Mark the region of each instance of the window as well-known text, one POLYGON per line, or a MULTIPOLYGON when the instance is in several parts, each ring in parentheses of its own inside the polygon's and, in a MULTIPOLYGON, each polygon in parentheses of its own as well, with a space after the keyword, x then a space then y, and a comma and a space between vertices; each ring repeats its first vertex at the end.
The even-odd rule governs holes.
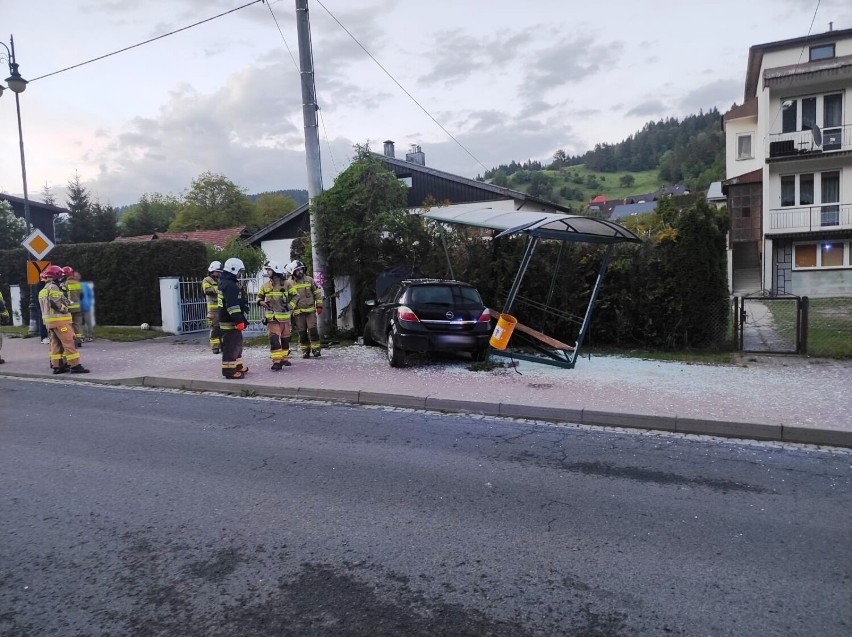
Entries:
POLYGON ((827 59, 831 59, 835 57, 835 43, 815 46, 810 47, 809 61, 814 61, 827 59))
POLYGON ((834 226, 839 225, 840 203, 840 180, 838 171, 820 173, 821 183, 821 222, 821 226, 834 226))
POLYGON ((796 177, 792 175, 781 176, 781 207, 794 206, 796 202, 795 191, 796 177))
POLYGON ((782 133, 788 133, 797 131, 798 111, 798 100, 786 100, 782 106, 782 133))
POLYGON ((844 265, 844 244, 841 242, 824 242, 820 244, 820 259, 822 267, 839 267, 844 265))
POLYGON ((781 101, 781 107, 782 133, 791 133, 819 128, 824 129, 840 128, 843 124, 843 93, 833 93, 831 94, 788 98, 781 101))
POLYGON ((813 269, 850 267, 850 258, 847 254, 852 255, 852 242, 836 241, 837 240, 794 244, 794 269, 813 269))
POLYGON ((742 134, 737 136, 737 160, 751 159, 753 157, 752 150, 752 136, 750 132, 749 134, 742 134))
POLYGON ((795 246, 795 268, 812 268, 817 267, 817 259, 816 244, 804 244, 795 246))
POLYGON ((814 174, 803 174, 799 176, 800 182, 799 205, 812 205, 814 202, 814 174))

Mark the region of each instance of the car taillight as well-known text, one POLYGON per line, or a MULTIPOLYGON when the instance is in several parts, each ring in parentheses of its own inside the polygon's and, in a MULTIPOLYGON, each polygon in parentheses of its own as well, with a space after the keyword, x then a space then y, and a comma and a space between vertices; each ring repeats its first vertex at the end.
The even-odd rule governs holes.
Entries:
POLYGON ((419 318, 417 316, 409 307, 405 306, 401 306, 397 308, 397 316, 399 320, 407 321, 412 322, 419 322, 419 318))
POLYGON ((489 323, 490 323, 491 317, 490 311, 487 307, 479 317, 478 322, 489 323))

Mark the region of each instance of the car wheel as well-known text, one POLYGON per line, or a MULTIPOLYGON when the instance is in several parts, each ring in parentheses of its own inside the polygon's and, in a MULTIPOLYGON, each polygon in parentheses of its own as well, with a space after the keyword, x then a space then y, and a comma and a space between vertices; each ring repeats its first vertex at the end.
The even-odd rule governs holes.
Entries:
POLYGON ((487 346, 479 350, 472 352, 474 362, 484 362, 487 360, 489 352, 489 348, 487 346))
POLYGON ((396 327, 392 327, 388 332, 387 341, 387 356, 390 366, 396 368, 405 366, 405 352, 395 344, 396 327))
POLYGON ((372 335, 369 327, 369 323, 366 323, 363 330, 363 341, 364 345, 369 346, 373 346, 377 344, 372 335))

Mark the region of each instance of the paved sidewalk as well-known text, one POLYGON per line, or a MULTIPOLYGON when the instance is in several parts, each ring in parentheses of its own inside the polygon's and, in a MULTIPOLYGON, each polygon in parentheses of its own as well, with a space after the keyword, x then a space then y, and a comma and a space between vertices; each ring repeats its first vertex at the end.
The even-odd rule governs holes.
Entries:
POLYGON ((313 399, 514 417, 607 426, 653 429, 698 434, 852 447, 852 361, 765 356, 745 357, 740 365, 724 366, 690 364, 615 357, 581 358, 573 371, 520 360, 516 369, 506 367, 484 372, 470 371, 468 360, 417 360, 408 368, 391 369, 386 362, 383 349, 355 345, 325 348, 320 359, 303 360, 296 351, 291 367, 273 373, 265 347, 247 347, 243 358, 251 370, 244 380, 229 381, 222 378, 219 359, 207 349, 204 334, 127 343, 96 340, 81 349, 83 364, 92 370, 91 374, 53 376, 49 370, 47 347, 35 339, 5 338, 0 376, 42 377, 105 383, 313 399))

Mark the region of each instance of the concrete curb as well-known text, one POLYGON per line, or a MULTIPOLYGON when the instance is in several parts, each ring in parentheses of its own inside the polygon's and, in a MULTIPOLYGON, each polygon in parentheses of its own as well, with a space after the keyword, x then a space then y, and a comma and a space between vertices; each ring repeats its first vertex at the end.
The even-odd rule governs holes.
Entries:
MULTIPOLYGON (((441 398, 437 396, 419 396, 385 393, 368 390, 351 390, 255 385, 242 382, 197 380, 152 376, 109 379, 90 378, 86 375, 72 376, 63 374, 61 379, 115 386, 137 386, 198 392, 213 392, 241 396, 256 396, 337 402, 344 404, 392 407, 549 421, 553 422, 650 430, 686 434, 852 448, 852 431, 779 424, 728 421, 680 417, 675 414, 663 415, 553 407, 514 403, 492 403, 441 398)), ((36 379, 53 379, 53 375, 0 370, 0 375, 36 379)))

